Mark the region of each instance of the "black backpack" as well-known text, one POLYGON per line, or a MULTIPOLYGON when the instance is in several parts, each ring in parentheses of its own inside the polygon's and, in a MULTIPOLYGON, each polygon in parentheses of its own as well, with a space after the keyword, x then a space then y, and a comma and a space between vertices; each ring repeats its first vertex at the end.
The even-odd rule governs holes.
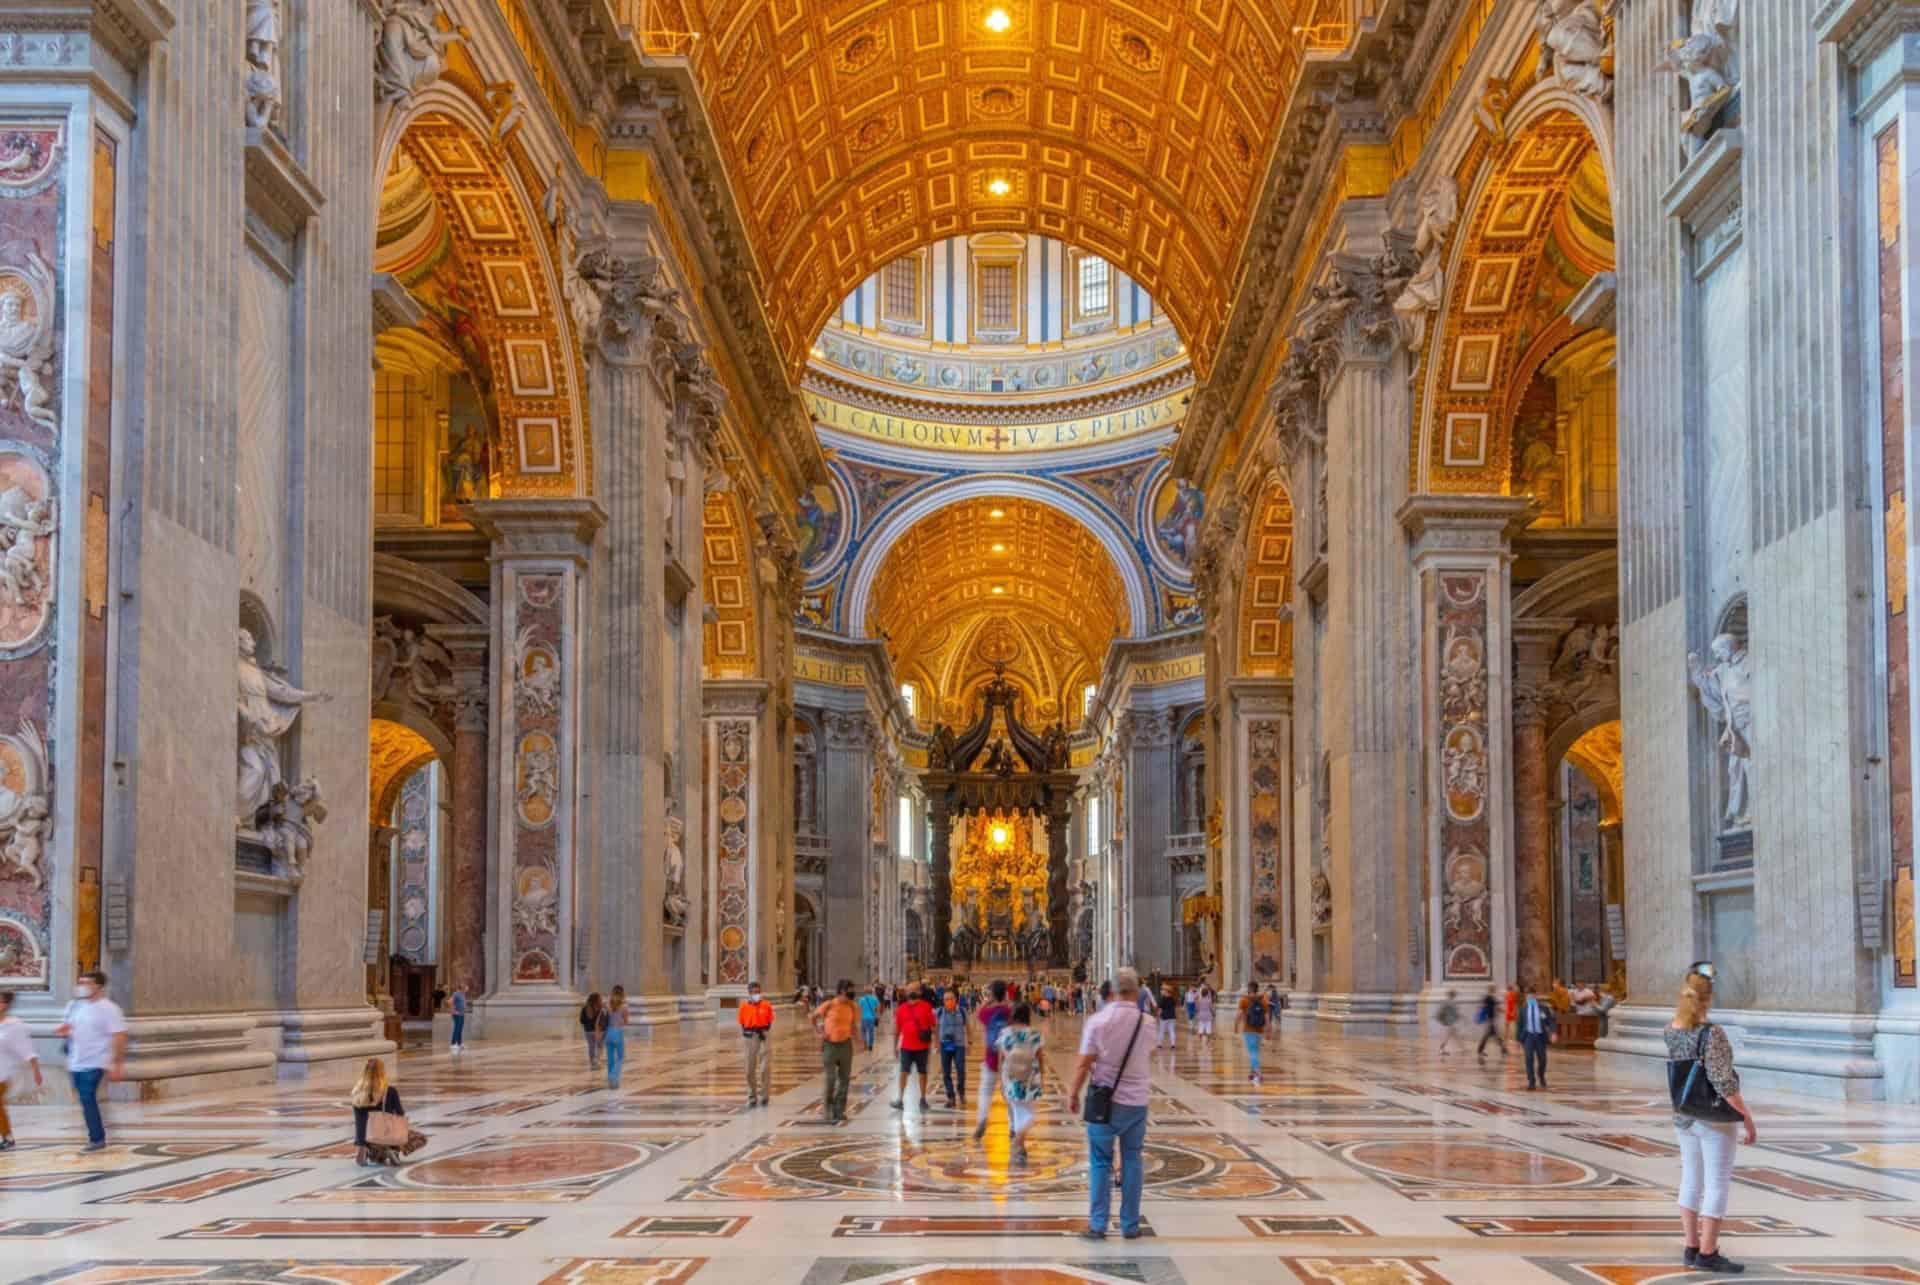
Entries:
POLYGON ((1256 996, 1250 998, 1243 1022, 1246 1029, 1252 1031, 1263 1031, 1267 1023, 1267 1014, 1264 1000, 1256 996))

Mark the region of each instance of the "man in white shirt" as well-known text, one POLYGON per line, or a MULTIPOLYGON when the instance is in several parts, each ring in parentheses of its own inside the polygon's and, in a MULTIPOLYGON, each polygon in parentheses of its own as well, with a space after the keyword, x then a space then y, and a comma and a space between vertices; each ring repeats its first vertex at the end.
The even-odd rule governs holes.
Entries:
POLYGON ((1140 1205, 1142 1189, 1142 1153, 1147 1123, 1154 1018, 1140 1008, 1141 988, 1136 971, 1123 967, 1115 977, 1116 1002, 1107 1005, 1085 1023, 1070 1098, 1070 1110, 1080 1114, 1082 1090, 1090 1076, 1096 1085, 1113 1085, 1111 1117, 1107 1123, 1087 1123, 1090 1158, 1090 1215, 1084 1239, 1105 1239, 1112 1189, 1113 1146, 1119 1143, 1122 1193, 1120 1224, 1123 1238, 1134 1239, 1140 1235, 1140 1205))
POLYGON ((69 1008, 68 1019, 56 1031, 69 1041, 67 1065, 86 1123, 89 1141, 84 1151, 100 1151, 106 1146, 105 1130, 98 1102, 99 1085, 103 1077, 117 1082, 123 1078, 128 1029, 123 1011, 106 996, 108 980, 104 972, 83 973, 75 988, 76 1002, 69 1008))
POLYGON ((15 1145, 5 1105, 8 1084, 23 1066, 31 1066, 36 1089, 43 1083, 39 1062, 24 1022, 11 1016, 14 994, 0 990, 0 1151, 11 1150, 15 1145))

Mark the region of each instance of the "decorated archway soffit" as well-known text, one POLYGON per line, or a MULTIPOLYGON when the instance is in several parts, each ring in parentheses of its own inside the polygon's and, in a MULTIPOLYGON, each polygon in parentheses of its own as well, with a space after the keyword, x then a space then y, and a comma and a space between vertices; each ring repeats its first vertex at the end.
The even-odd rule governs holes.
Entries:
POLYGON ((418 732, 402 724, 384 719, 371 719, 370 724, 370 780, 369 815, 373 824, 388 824, 398 787, 418 768, 436 757, 431 744, 418 732))
POLYGON ((729 491, 708 494, 703 511, 703 599, 710 612, 703 626, 703 656, 705 675, 710 678, 750 677, 759 672, 754 612, 754 556, 735 496, 729 491))
MULTIPOLYGON (((480 382, 496 423, 492 448, 492 490, 504 495, 571 495, 579 491, 591 465, 585 454, 579 372, 563 335, 536 242, 537 230, 506 173, 506 162, 472 129, 446 115, 430 112, 407 126, 389 173, 431 191, 435 212, 421 211, 415 236, 383 246, 378 268, 395 271, 432 315, 445 341, 480 382)), ((383 218, 405 215, 406 190, 383 191, 383 218)))
POLYGON ((702 33, 692 63, 761 264, 771 321, 795 379, 820 328, 847 293, 891 258, 942 237, 984 231, 1037 231, 1112 260, 1164 304, 1205 377, 1230 305, 1236 264, 1308 38, 1290 4, 1259 0, 890 0, 886 3, 802 3, 798 0, 671 0, 702 33), (1005 32, 989 31, 986 17, 998 8, 1010 19, 1005 32))
POLYGON ((1260 498, 1247 536, 1248 546, 1240 599, 1239 672, 1244 676, 1267 677, 1291 676, 1293 669, 1291 602, 1294 515, 1292 501, 1283 483, 1276 479, 1268 483, 1260 498))
MULTIPOLYGON (((1478 200, 1463 223, 1441 335, 1428 348, 1421 382, 1432 390, 1425 432, 1416 439, 1413 472, 1417 488, 1435 492, 1506 493, 1511 470, 1511 422, 1517 405, 1513 392, 1547 352, 1576 333, 1564 310, 1593 274, 1612 267, 1612 232, 1605 181, 1586 125, 1563 111, 1535 123, 1495 158, 1478 200)), ((1462 192, 1473 190, 1469 179, 1484 163, 1478 148, 1463 164, 1462 192)))
POLYGON ((959 700, 995 663, 1006 665, 1039 702, 1060 701, 1063 684, 1097 666, 1111 641, 1131 631, 1125 589, 1108 553, 1089 531, 1057 510, 1034 500, 980 497, 958 501, 917 522, 893 542, 880 569, 868 605, 866 633, 886 637, 897 668, 919 671, 940 700, 959 700))

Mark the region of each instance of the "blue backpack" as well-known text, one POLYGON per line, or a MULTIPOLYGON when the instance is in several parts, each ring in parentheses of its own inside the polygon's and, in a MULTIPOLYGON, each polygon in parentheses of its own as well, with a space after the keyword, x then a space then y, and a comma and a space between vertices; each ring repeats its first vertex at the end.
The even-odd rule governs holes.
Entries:
POLYGON ((987 1030, 988 1048, 998 1050, 1000 1035, 1006 1028, 1009 1022, 1011 1011, 1009 1006, 1002 1004, 1001 1009, 988 1024, 987 1030))

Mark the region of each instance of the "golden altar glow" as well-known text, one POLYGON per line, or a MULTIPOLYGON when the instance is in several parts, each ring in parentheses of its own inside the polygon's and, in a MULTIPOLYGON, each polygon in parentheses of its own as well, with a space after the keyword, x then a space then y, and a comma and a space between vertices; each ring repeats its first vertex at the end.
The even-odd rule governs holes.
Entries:
POLYGON ((891 259, 944 236, 995 230, 1049 235, 1105 256, 1162 302, 1206 376, 1230 307, 1240 253, 1280 125, 1301 71, 1306 40, 1289 7, 1264 0, 915 0, 849 6, 754 0, 663 0, 660 21, 705 35, 692 48, 692 65, 765 279, 760 286, 778 340, 796 376, 820 328, 847 294, 891 259))
POLYGON ((970 907, 976 928, 986 937, 994 917, 1004 918, 1016 938, 1026 925, 1030 912, 1044 921, 1047 913, 1048 855, 1044 844, 1035 846, 1035 821, 1028 816, 977 812, 955 822, 965 830, 953 841, 954 858, 951 867, 952 906, 965 916, 970 907))
POLYGON ((877 574, 865 624, 869 636, 888 636, 896 673, 927 695, 919 709, 920 720, 964 724, 977 714, 969 697, 1000 663, 1023 695, 1022 716, 1033 726, 1061 719, 1075 727, 1081 712, 1080 687, 1095 682, 1109 642, 1131 630, 1124 586, 1104 547, 1084 528, 1061 512, 1036 501, 985 498, 960 501, 925 518, 898 537, 877 574))

